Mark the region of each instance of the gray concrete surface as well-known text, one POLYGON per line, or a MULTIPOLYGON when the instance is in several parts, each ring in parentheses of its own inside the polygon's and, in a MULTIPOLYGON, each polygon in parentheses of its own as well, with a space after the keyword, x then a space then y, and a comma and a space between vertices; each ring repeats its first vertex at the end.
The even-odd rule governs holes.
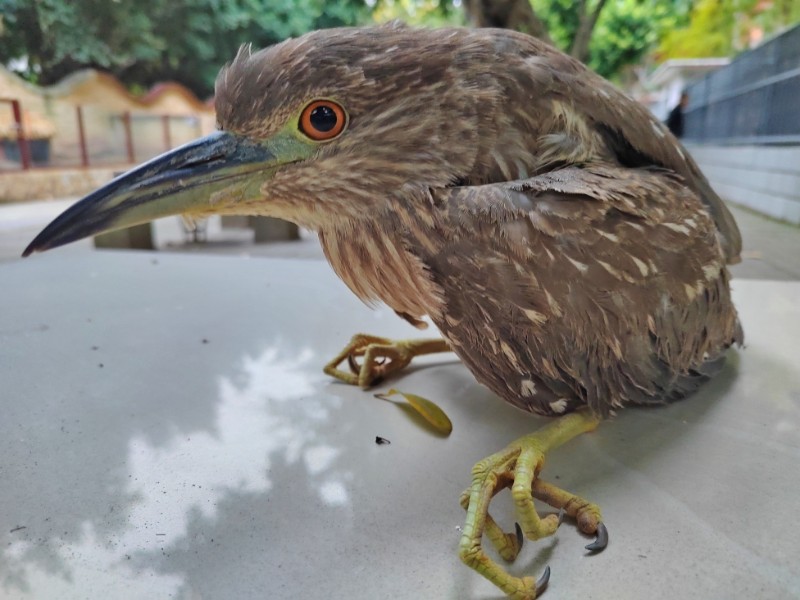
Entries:
POLYGON ((734 277, 749 279, 790 280, 800 280, 800 227, 774 220, 747 209, 737 207, 730 205, 731 209, 743 235, 744 245, 742 263, 731 268, 734 277))
MULTIPOLYGON (((369 392, 332 381, 320 368, 356 330, 398 338, 423 335, 382 306, 373 311, 358 301, 323 262, 312 260, 240 260, 172 253, 118 252, 104 251, 79 256, 54 253, 0 265, 0 342, 4 350, 0 366, 0 598, 11 600, 140 599, 499 600, 503 594, 456 558, 465 513, 457 502, 475 462, 546 422, 498 400, 450 356, 432 356, 374 391, 394 386, 435 401, 454 423, 450 437, 436 436, 400 405, 376 400, 369 392), (376 435, 392 443, 378 446, 376 435)), ((545 600, 787 600, 800 597, 800 563, 797 559, 797 466, 800 461, 800 373, 797 348, 800 335, 800 282, 738 281, 733 297, 747 326, 747 348, 732 352, 722 372, 691 399, 657 409, 627 409, 593 433, 581 436, 548 455, 543 478, 600 504, 612 541, 603 553, 588 558, 582 547, 589 542, 568 517, 553 538, 526 542, 510 571, 517 576, 538 576, 547 563, 553 570, 545 600)), ((507 531, 518 518, 507 490, 494 499, 491 514, 507 531)))
MULTIPOLYGON (((301 241, 267 244, 255 244, 253 231, 248 229, 222 229, 220 217, 210 218, 206 228, 206 241, 197 243, 191 241, 191 235, 186 233, 178 217, 158 220, 154 225, 155 241, 159 251, 177 252, 208 253, 225 255, 258 256, 325 260, 315 236, 309 232, 301 232, 301 241)), ((18 259, 26 246, 46 225, 78 199, 76 197, 57 200, 0 205, 0 262, 18 259)), ((63 252, 94 251, 92 240, 82 240, 54 251, 63 252)))
MULTIPOLYGON (((742 264, 732 266, 733 277, 747 279, 784 280, 800 280, 800 227, 777 221, 742 208, 730 206, 742 232, 745 242, 742 264)), ((206 243, 189 242, 177 218, 159 220, 156 226, 157 245, 161 251, 263 257, 325 260, 315 235, 309 232, 301 232, 301 241, 264 244, 254 244, 252 231, 244 229, 222 229, 219 219, 212 219, 208 226, 206 243)), ((23 249, 43 227, 73 202, 75 198, 59 200, 7 205, 0 205, 0 262, 18 259, 23 249)), ((61 249, 56 252, 84 252, 94 250, 91 241, 84 240, 61 249)))

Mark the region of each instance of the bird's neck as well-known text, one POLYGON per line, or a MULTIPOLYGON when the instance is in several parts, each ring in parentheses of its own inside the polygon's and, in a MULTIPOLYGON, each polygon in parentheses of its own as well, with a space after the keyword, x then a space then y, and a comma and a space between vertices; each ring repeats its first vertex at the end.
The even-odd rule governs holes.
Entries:
POLYGON ((370 305, 382 301, 398 313, 417 319, 427 315, 435 316, 439 294, 419 259, 407 249, 403 234, 403 226, 397 214, 383 214, 372 217, 344 221, 318 229, 319 238, 326 257, 333 269, 344 282, 361 300, 370 305))

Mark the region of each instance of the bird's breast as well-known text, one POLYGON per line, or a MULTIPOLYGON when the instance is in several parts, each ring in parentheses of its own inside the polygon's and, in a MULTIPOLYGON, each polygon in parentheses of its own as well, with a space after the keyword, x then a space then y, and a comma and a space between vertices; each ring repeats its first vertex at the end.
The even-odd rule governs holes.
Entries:
POLYGON ((378 224, 368 223, 359 223, 346 228, 339 228, 319 231, 319 238, 326 257, 333 269, 349 288, 364 302, 370 304, 381 301, 397 312, 418 319, 428 315, 435 317, 441 304, 441 292, 431 279, 420 260, 406 249, 402 238, 397 231, 391 231, 378 224))

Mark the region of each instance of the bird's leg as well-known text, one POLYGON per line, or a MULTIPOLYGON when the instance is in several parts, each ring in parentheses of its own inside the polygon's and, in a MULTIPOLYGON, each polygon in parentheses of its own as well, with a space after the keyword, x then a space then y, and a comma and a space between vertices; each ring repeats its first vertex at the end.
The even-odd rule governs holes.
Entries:
POLYGON ((366 388, 376 384, 387 376, 407 366, 415 356, 450 351, 448 343, 441 338, 435 339, 394 340, 363 334, 356 334, 340 353, 324 367, 324 372, 346 383, 366 388), (346 359, 352 372, 341 371, 338 367, 346 359), (360 365, 355 358, 359 357, 364 357, 360 365))
MULTIPOLYGON (((595 429, 600 420, 584 410, 560 418, 537 431, 513 442, 503 450, 477 463, 472 470, 472 485, 462 497, 462 504, 468 512, 460 543, 459 553, 461 560, 488 579, 515 600, 531 600, 541 593, 549 576, 549 567, 538 583, 531 577, 517 578, 509 574, 486 554, 482 546, 482 538, 485 534, 506 560, 513 560, 519 551, 523 537, 534 540, 552 535, 558 527, 562 515, 553 514, 541 517, 537 514, 533 501, 534 495, 577 519, 581 530, 587 533, 598 532, 598 544, 605 542, 599 539, 605 532, 598 507, 556 487, 537 480, 547 452, 565 443, 580 434, 595 429), (505 534, 488 513, 490 501, 498 492, 510 486, 519 522, 517 534, 505 534)), ((589 550, 598 550, 603 548, 590 545, 589 550)))
MULTIPOLYGON (((522 546, 523 540, 523 536, 521 528, 517 522, 514 533, 507 533, 498 525, 487 511, 485 518, 484 533, 504 560, 511 562, 516 558, 522 546)), ((471 490, 467 489, 462 493, 460 501, 462 508, 468 511, 471 490)), ((496 493, 508 486, 506 485, 497 486, 496 493)))

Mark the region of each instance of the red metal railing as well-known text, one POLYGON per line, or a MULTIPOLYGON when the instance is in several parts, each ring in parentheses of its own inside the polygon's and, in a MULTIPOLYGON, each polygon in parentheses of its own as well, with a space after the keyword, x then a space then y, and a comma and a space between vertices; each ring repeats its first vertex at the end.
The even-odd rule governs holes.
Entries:
POLYGON ((81 159, 81 164, 84 168, 89 166, 89 158, 85 130, 83 115, 83 110, 81 106, 77 106, 76 111, 81 159))
POLYGON ((124 127, 126 146, 128 161, 130 163, 135 163, 135 155, 133 141, 131 122, 131 115, 129 111, 126 111, 122 117, 124 127))
MULTIPOLYGON (((198 136, 202 133, 199 119, 185 116, 141 114, 134 116, 128 111, 121 114, 103 113, 113 122, 116 118, 121 125, 122 140, 118 139, 121 131, 110 126, 106 139, 98 134, 97 114, 93 112, 95 119, 89 122, 94 124, 94 136, 87 135, 86 111, 82 105, 75 106, 75 131, 69 135, 62 132, 61 152, 54 162, 49 157, 36 159, 37 153, 32 151, 31 140, 24 128, 23 108, 19 100, 0 98, 0 102, 11 105, 16 146, 15 156, 2 167, 7 170, 11 164, 18 163, 19 167, 10 166, 14 170, 25 170, 53 166, 79 166, 85 168, 109 163, 109 153, 99 150, 97 145, 93 145, 95 155, 90 152, 90 144, 97 144, 98 140, 106 147, 111 143, 111 155, 115 156, 121 151, 119 163, 126 162, 132 164, 137 163, 137 146, 134 139, 135 129, 145 127, 138 135, 140 157, 146 158, 163 150, 153 145, 153 122, 156 118, 160 123, 164 151, 172 149, 175 138, 172 121, 179 121, 183 128, 179 132, 179 144, 187 141, 187 134, 191 137, 198 136), (72 149, 65 152, 64 139, 66 134, 67 147, 72 149), (74 153, 77 145, 77 157, 74 153)), ((96 107, 90 107, 90 111, 97 111, 96 107)), ((33 140, 34 146, 38 140, 33 140)))
POLYGON ((26 170, 31 168, 32 164, 30 148, 24 130, 22 118, 22 109, 19 101, 15 99, 0 99, 0 102, 10 104, 11 107, 16 135, 16 141, 18 148, 22 170, 26 170))

